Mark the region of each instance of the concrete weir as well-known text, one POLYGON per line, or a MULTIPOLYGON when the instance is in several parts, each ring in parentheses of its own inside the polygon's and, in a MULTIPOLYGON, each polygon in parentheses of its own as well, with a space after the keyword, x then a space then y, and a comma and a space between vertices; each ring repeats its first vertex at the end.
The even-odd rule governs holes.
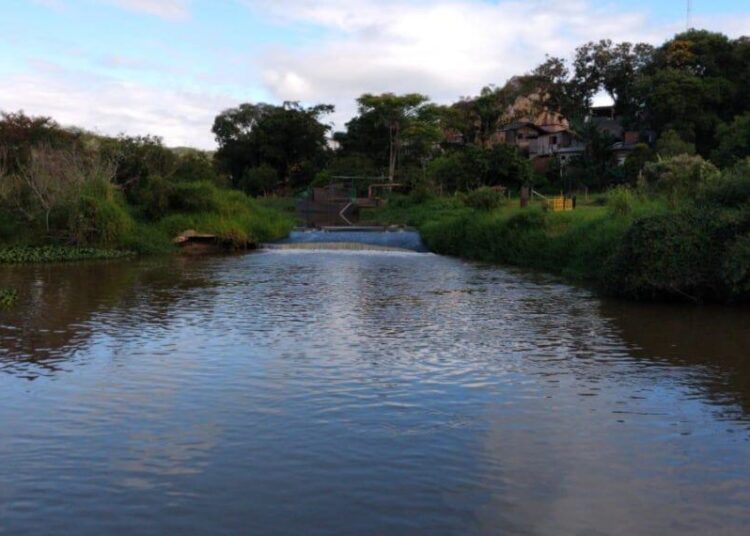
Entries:
POLYGON ((352 226, 350 227, 324 227, 320 229, 314 229, 300 228, 293 231, 286 239, 266 245, 270 248, 299 249, 335 249, 397 251, 403 251, 428 252, 416 230, 408 228, 396 227, 352 226))

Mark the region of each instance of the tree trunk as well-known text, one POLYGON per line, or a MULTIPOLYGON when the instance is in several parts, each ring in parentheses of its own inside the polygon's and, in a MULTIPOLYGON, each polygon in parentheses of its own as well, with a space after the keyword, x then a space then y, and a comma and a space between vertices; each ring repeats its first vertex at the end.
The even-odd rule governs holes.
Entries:
POLYGON ((397 135, 394 135, 395 130, 395 126, 392 125, 389 129, 390 146, 389 157, 389 182, 394 182, 396 163, 396 143, 397 135))

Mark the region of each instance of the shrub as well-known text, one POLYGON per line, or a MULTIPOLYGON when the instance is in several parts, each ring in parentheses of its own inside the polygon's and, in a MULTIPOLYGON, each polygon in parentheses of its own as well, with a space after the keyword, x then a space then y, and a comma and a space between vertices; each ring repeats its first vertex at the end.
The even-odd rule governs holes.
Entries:
POLYGON ((504 204, 505 199, 501 192, 488 187, 483 187, 469 192, 466 196, 465 203, 468 207, 484 211, 490 211, 500 207, 504 204))
POLYGON ((719 177, 719 171, 714 165, 698 156, 681 155, 662 161, 646 164, 644 170, 645 186, 656 192, 665 194, 674 207, 683 199, 695 197, 701 189, 708 185, 719 177))
POLYGON ((607 194, 607 205, 611 213, 615 216, 620 217, 624 217, 628 216, 632 213, 635 197, 631 189, 626 186, 620 186, 610 190, 607 194))
POLYGON ((168 213, 174 185, 167 180, 160 176, 155 175, 141 181, 138 187, 129 191, 128 195, 131 202, 141 209, 144 215, 151 220, 157 220, 163 217, 168 213))
POLYGON ((279 180, 278 173, 274 168, 267 164, 245 170, 240 180, 239 185, 240 189, 247 194, 253 196, 266 195, 275 189, 279 180))
POLYGON ((217 210, 216 194, 217 190, 215 186, 211 183, 206 181, 197 182, 177 183, 170 188, 169 195, 169 209, 173 211, 190 212, 209 212, 217 210))
POLYGON ((712 154, 712 160, 721 166, 730 166, 741 160, 750 156, 750 111, 740 115, 736 116, 732 123, 720 126, 718 130, 718 146, 712 154))
POLYGON ((123 206, 113 198, 107 198, 85 195, 80 198, 70 211, 69 229, 71 241, 80 245, 92 245, 106 247, 116 247, 130 230, 134 224, 133 220, 123 206))
POLYGON ((639 299, 687 299, 698 301, 726 296, 726 291, 720 275, 727 231, 721 224, 718 216, 714 211, 694 210, 675 212, 648 217, 635 221, 628 230, 604 273, 607 286, 615 293, 639 299))
POLYGON ((656 144, 656 151, 661 158, 670 158, 681 155, 694 155, 696 151, 695 145, 689 142, 683 140, 681 136, 674 130, 666 130, 660 136, 656 144))
POLYGON ((706 202, 720 205, 728 207, 736 207, 750 202, 750 157, 731 169, 724 171, 719 179, 708 184, 705 184, 700 194, 700 199, 706 202))
POLYGON ((204 152, 196 150, 186 150, 179 158, 173 175, 173 179, 178 182, 199 182, 206 181, 218 186, 222 186, 226 184, 226 179, 222 177, 217 173, 210 155, 204 152))

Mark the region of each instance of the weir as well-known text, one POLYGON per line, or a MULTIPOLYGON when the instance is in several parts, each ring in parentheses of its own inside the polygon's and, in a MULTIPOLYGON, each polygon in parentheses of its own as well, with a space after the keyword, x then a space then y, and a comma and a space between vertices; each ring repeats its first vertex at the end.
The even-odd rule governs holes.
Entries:
POLYGON ((358 227, 325 227, 321 229, 311 229, 301 228, 294 231, 285 239, 266 246, 270 248, 331 249, 344 249, 361 250, 365 249, 380 250, 403 250, 419 252, 427 252, 420 235, 416 230, 409 228, 399 228, 367 227, 362 226, 358 227))

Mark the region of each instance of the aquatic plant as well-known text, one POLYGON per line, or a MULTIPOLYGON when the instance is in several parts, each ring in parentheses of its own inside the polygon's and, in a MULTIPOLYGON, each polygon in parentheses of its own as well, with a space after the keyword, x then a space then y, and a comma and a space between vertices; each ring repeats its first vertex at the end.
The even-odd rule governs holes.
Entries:
POLYGON ((11 288, 0 288, 0 308, 8 308, 12 306, 17 302, 18 298, 18 294, 16 290, 11 288))
POLYGON ((0 264, 13 264, 47 262, 59 262, 85 260, 116 259, 135 255, 129 251, 112 250, 80 247, 52 246, 31 247, 27 246, 17 246, 0 249, 0 264))

